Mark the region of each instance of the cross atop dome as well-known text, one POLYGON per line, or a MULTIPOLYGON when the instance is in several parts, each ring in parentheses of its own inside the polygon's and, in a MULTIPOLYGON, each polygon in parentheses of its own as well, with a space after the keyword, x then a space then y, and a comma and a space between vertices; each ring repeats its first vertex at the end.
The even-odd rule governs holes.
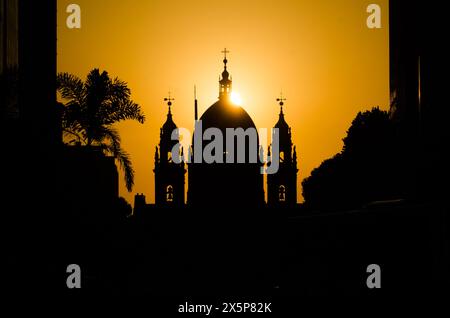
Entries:
POLYGON ((227 64, 228 62, 227 57, 227 53, 231 52, 225 48, 224 49, 224 50, 220 52, 224 54, 224 61, 223 59, 224 66, 224 70, 222 73, 222 78, 218 80, 220 84, 219 93, 219 99, 221 100, 225 99, 229 99, 231 92, 232 82, 230 78, 229 73, 227 70, 227 64))
POLYGON ((224 49, 224 50, 220 52, 223 53, 224 53, 224 59, 223 61, 225 65, 225 69, 226 67, 226 65, 228 61, 227 58, 227 53, 230 53, 230 51, 225 48, 224 49))

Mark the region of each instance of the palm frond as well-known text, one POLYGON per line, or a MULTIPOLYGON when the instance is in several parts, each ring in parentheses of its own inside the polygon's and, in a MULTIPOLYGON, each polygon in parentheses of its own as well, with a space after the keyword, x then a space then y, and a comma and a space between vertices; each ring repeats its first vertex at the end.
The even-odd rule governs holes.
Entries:
POLYGON ((103 150, 114 156, 118 162, 121 170, 124 172, 124 177, 127 190, 131 193, 134 182, 134 171, 129 154, 122 149, 120 136, 117 130, 111 127, 102 127, 102 131, 101 135, 104 136, 99 144, 103 150))
POLYGON ((131 160, 130 155, 120 147, 121 148, 116 148, 111 144, 103 144, 101 147, 111 154, 114 154, 114 156, 118 162, 121 170, 124 172, 124 178, 127 190, 131 193, 134 183, 134 171, 131 160))
POLYGON ((102 117, 104 121, 104 124, 109 125, 119 121, 128 120, 136 120, 141 123, 145 122, 145 117, 139 105, 135 103, 131 100, 131 90, 128 88, 127 83, 117 78, 115 78, 111 83, 109 89, 109 93, 107 98, 104 102, 102 109, 102 117))
POLYGON ((134 170, 132 166, 131 159, 128 153, 126 152, 121 148, 118 149, 120 150, 116 152, 116 158, 121 168, 124 172, 124 176, 127 190, 131 193, 134 183, 134 170))
POLYGON ((111 80, 108 74, 105 70, 101 74, 99 69, 92 69, 87 76, 86 83, 85 81, 86 93, 88 98, 87 102, 88 106, 99 107, 103 101, 107 99, 109 92, 109 87, 111 84, 111 80))
POLYGON ((83 135, 83 131, 82 131, 75 129, 70 129, 64 128, 63 131, 63 136, 64 140, 71 139, 69 138, 74 138, 76 139, 72 139, 68 142, 69 144, 74 142, 75 141, 81 144, 82 143, 86 143, 85 140, 85 136, 83 135))
POLYGON ((118 122, 125 120, 135 120, 141 123, 145 123, 145 116, 142 111, 139 105, 135 103, 132 100, 128 99, 126 100, 116 100, 112 101, 112 107, 111 105, 112 110, 108 117, 109 123, 113 123, 118 122))
POLYGON ((124 81, 123 81, 116 77, 112 82, 110 88, 110 94, 113 98, 118 99, 129 99, 131 96, 131 90, 128 88, 128 84, 124 81))
POLYGON ((85 88, 82 80, 76 76, 68 73, 59 73, 57 76, 57 89, 61 94, 64 99, 75 101, 82 105, 85 97, 85 88))
POLYGON ((112 147, 108 148, 109 152, 113 155, 120 150, 121 146, 121 140, 119 132, 114 128, 109 126, 100 126, 99 129, 97 138, 94 140, 99 144, 103 144, 107 143, 112 147))

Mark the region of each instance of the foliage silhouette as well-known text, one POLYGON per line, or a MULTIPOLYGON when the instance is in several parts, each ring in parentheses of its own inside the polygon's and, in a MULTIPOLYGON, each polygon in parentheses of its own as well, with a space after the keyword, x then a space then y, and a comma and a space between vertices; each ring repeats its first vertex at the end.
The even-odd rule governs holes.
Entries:
POLYGON ((302 183, 305 202, 305 207, 326 210, 355 208, 372 201, 385 200, 396 198, 400 195, 398 171, 399 163, 399 154, 396 148, 396 139, 395 126, 389 117, 389 113, 376 107, 371 110, 358 113, 347 133, 347 136, 343 139, 344 145, 342 151, 330 159, 325 160, 320 166, 312 171, 311 176, 304 179, 302 183))
POLYGON ((121 139, 118 132, 112 125, 123 120, 135 120, 141 123, 145 122, 145 117, 139 105, 131 100, 131 91, 125 82, 117 78, 111 79, 106 71, 100 73, 99 69, 94 69, 88 73, 85 83, 75 75, 60 72, 57 76, 57 89, 62 98, 66 101, 62 117, 62 123, 65 140, 71 143, 82 144, 88 146, 100 146, 104 153, 112 155, 116 158, 124 174, 127 190, 131 192, 134 182, 134 172, 129 154, 121 146, 121 139))

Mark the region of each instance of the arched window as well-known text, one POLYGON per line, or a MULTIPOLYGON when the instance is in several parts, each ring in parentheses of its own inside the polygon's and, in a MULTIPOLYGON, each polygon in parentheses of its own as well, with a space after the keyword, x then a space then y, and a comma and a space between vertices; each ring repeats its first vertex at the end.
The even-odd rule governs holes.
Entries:
POLYGON ((173 202, 173 187, 172 185, 168 185, 166 189, 166 201, 169 202, 173 202))
POLYGON ((284 185, 280 185, 278 191, 278 196, 279 202, 285 202, 286 200, 286 189, 284 185))
POLYGON ((285 160, 284 155, 284 151, 281 151, 279 154, 279 156, 280 162, 284 162, 284 158, 285 160))

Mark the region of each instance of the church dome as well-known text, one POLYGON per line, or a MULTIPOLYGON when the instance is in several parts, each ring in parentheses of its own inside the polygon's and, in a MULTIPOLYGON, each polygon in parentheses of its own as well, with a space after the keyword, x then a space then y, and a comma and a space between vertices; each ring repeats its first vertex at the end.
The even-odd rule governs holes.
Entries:
POLYGON ((236 128, 240 127, 245 130, 248 128, 256 128, 255 124, 250 116, 242 107, 234 105, 224 99, 218 101, 211 106, 205 111, 201 117, 203 130, 212 127, 217 127, 223 131, 227 128, 236 128))

